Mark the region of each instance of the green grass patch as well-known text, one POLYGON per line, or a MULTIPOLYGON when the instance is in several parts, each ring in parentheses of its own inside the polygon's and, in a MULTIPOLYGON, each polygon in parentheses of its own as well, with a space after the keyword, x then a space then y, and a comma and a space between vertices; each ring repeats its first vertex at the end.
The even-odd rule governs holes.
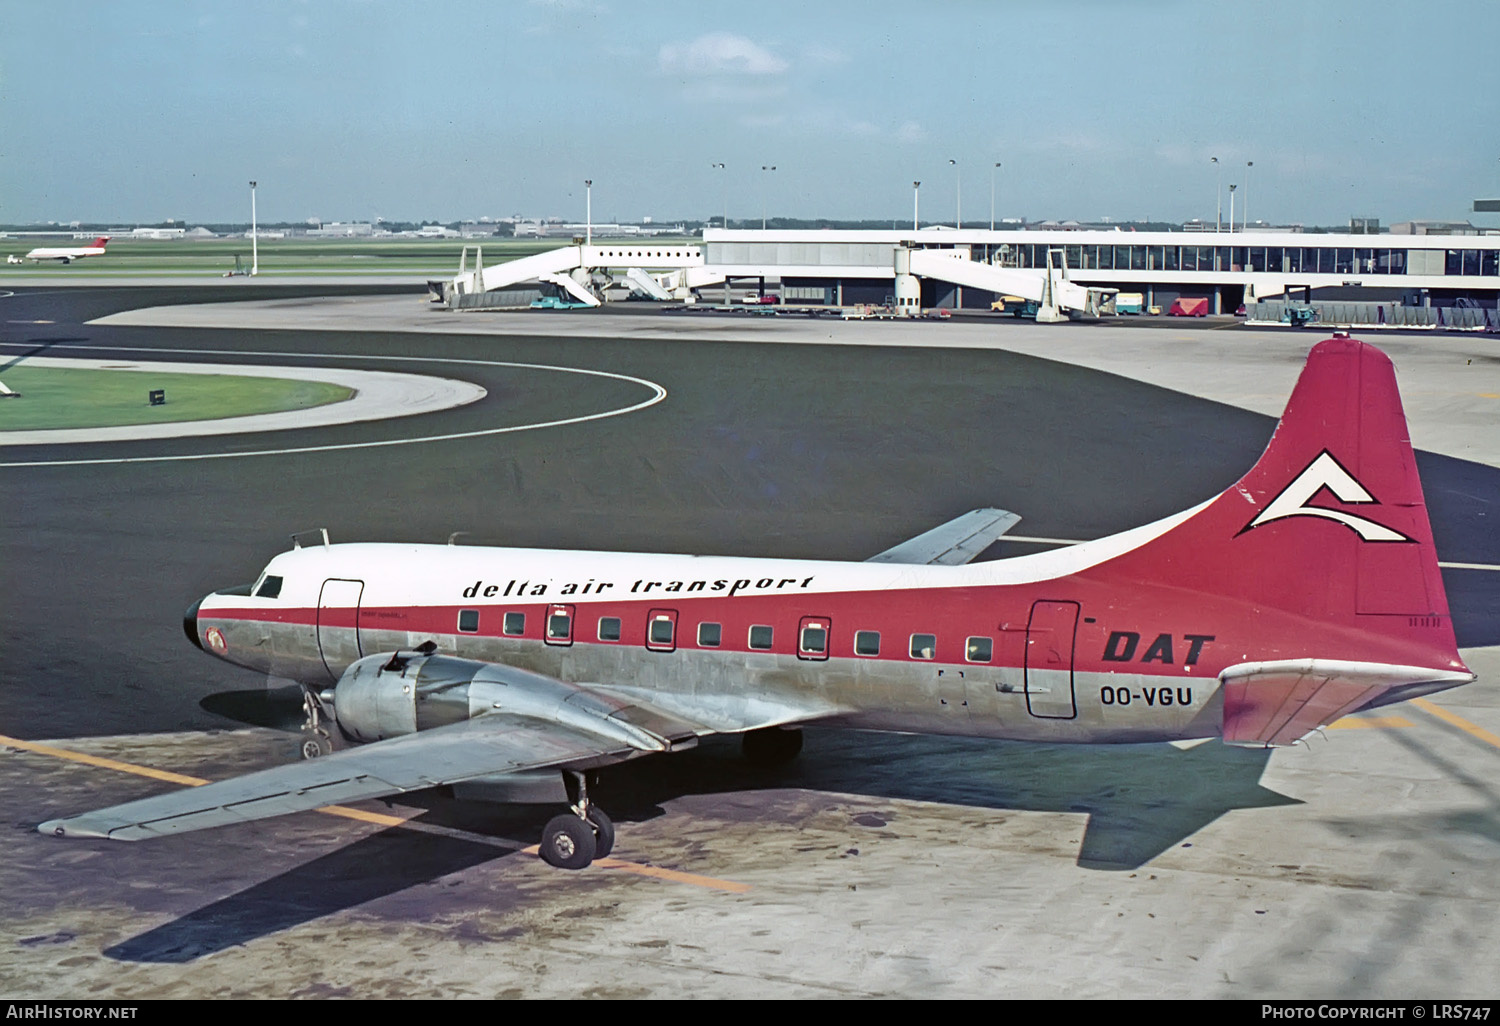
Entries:
POLYGON ((0 431, 84 428, 183 422, 305 409, 347 400, 356 393, 351 388, 323 382, 221 374, 168 373, 128 370, 28 367, 24 363, 0 372, 0 380, 21 397, 0 399, 0 431), (163 389, 166 402, 158 406, 150 405, 149 392, 163 389))

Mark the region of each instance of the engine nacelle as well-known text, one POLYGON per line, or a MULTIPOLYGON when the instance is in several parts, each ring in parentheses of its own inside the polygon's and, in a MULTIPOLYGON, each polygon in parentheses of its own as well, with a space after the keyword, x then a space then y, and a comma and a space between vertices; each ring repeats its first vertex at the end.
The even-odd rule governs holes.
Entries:
POLYGON ((347 736, 361 742, 374 742, 468 719, 476 711, 471 709, 471 682, 488 665, 481 662, 409 652, 365 657, 348 666, 334 689, 334 706, 337 722, 347 736))
POLYGON ((631 708, 629 703, 540 674, 508 666, 417 651, 367 656, 348 666, 334 689, 333 702, 337 724, 350 739, 367 743, 410 734, 488 714, 500 714, 568 727, 598 738, 603 749, 619 746, 641 752, 666 750, 671 746, 666 738, 619 715, 631 708))

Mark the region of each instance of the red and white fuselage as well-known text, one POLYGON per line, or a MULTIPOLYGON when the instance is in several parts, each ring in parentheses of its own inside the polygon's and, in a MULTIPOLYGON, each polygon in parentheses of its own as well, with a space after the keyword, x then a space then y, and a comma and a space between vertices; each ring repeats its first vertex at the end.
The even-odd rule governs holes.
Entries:
POLYGON ((516 667, 640 700, 720 732, 813 721, 868 728, 1066 742, 1128 742, 1221 736, 1240 743, 1284 744, 1346 712, 1471 681, 1457 651, 1428 521, 1389 360, 1372 347, 1340 337, 1316 347, 1267 452, 1237 484, 1198 507, 1123 534, 1043 553, 961 567, 394 544, 316 545, 277 555, 252 589, 209 595, 192 612, 187 630, 204 649, 235 663, 319 688, 331 685, 359 657, 432 643, 444 654, 516 667))
POLYGON ((54 260, 66 263, 87 257, 103 255, 110 237, 98 237, 89 246, 75 247, 37 247, 26 253, 22 259, 38 262, 45 260, 54 260))

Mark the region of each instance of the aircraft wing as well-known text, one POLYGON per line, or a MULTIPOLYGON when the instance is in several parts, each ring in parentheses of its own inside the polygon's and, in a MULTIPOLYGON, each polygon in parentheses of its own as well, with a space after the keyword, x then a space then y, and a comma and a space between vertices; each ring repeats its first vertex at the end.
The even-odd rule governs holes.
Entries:
MULTIPOLYGON (((630 735, 630 729, 595 732, 524 716, 492 713, 472 719, 206 785, 189 788, 41 824, 38 831, 59 836, 136 840, 265 818, 346 802, 375 798, 504 773, 583 763, 602 764, 651 750, 630 735)), ((664 751, 666 744, 650 748, 664 751)))
POLYGON ((1226 668, 1220 675, 1224 694, 1223 739, 1226 743, 1251 747, 1274 747, 1291 745, 1312 732, 1385 697, 1398 689, 1419 693, 1473 681, 1473 673, 1392 664, 1312 659, 1298 659, 1240 664, 1226 668))
POLYGON ((990 508, 971 511, 935 528, 869 558, 867 562, 956 566, 968 563, 1020 521, 1020 516, 1012 512, 990 508))

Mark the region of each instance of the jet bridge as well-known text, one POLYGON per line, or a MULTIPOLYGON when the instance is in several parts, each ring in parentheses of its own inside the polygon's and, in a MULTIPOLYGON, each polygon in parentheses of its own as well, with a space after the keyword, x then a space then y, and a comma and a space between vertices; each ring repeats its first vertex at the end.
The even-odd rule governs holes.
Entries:
POLYGON ((609 245, 575 244, 484 267, 482 247, 475 247, 474 267, 470 270, 468 246, 463 251, 459 272, 451 280, 429 283, 436 297, 451 307, 483 305, 463 302, 463 298, 510 288, 529 282, 545 282, 556 286, 577 300, 593 307, 602 303, 589 284, 594 270, 625 267, 628 280, 656 299, 687 298, 690 289, 724 280, 722 275, 705 268, 701 246, 659 245, 641 241, 609 245), (650 274, 648 269, 672 272, 668 288, 650 274))
MULTIPOLYGON (((1065 319, 1064 311, 1073 311, 1086 316, 1097 316, 1105 300, 1118 290, 1110 288, 1087 287, 1069 281, 1066 276, 1067 269, 1060 249, 1049 250, 1047 270, 1006 268, 972 260, 967 248, 918 249, 910 248, 907 273, 918 278, 929 278, 1037 302, 1040 307, 1038 321, 1055 321, 1065 319)), ((898 295, 903 262, 898 249, 897 256, 898 295)))

